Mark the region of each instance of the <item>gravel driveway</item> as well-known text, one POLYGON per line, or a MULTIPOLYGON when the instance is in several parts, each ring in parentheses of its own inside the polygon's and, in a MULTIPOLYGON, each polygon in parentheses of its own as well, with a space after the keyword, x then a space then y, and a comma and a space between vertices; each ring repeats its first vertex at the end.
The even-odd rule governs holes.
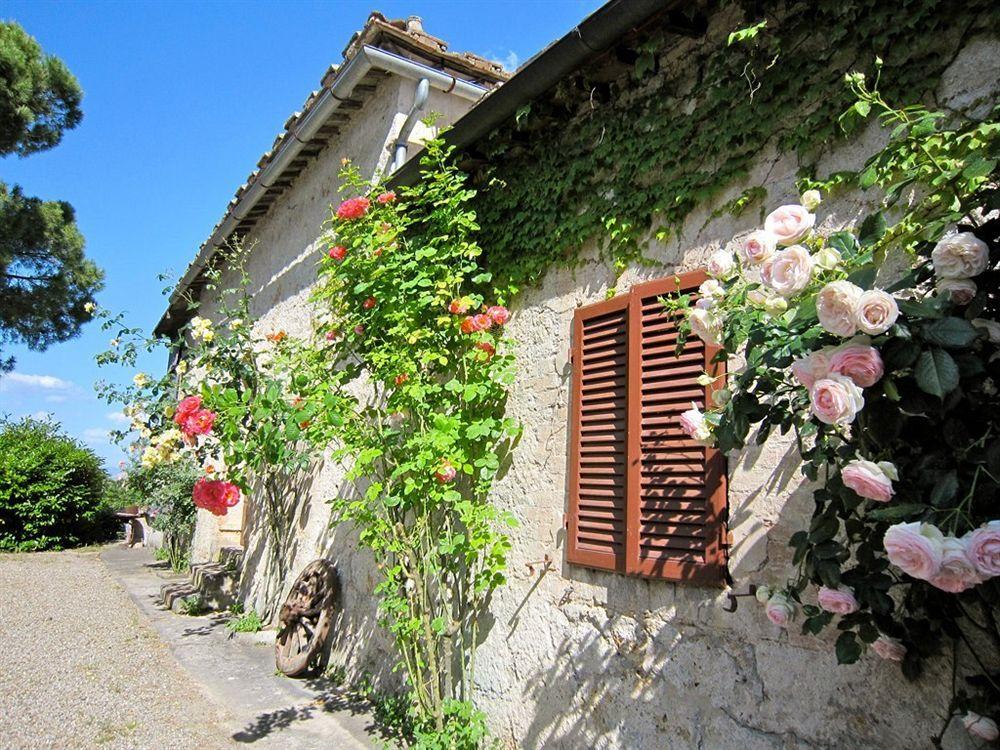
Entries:
POLYGON ((16 750, 40 748, 75 748, 208 749, 236 747, 225 728, 227 717, 222 708, 209 700, 141 617, 138 610, 97 557, 97 550, 0 556, 0 747, 16 750))

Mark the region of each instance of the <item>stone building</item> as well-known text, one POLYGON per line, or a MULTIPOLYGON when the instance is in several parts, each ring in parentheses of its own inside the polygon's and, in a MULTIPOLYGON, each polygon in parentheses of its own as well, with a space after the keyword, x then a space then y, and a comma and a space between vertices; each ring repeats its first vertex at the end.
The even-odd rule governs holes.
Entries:
MULTIPOLYGON (((573 318, 580 308, 627 294, 640 284, 700 269, 712 251, 755 223, 754 211, 737 217, 722 209, 752 186, 766 185, 767 206, 796 200, 798 161, 772 143, 763 143, 745 174, 693 209, 682 227, 661 242, 653 231, 644 255, 657 263, 615 270, 592 240, 586 244, 577 268, 550 270, 536 286, 523 290, 514 307, 509 333, 518 343, 518 375, 507 408, 525 427, 512 467, 495 486, 495 503, 517 516, 508 584, 496 591, 491 607, 492 623, 479 655, 477 702, 507 748, 659 748, 924 747, 939 726, 951 670, 944 661, 917 683, 905 683, 894 667, 869 656, 853 666, 837 667, 831 643, 773 627, 748 598, 732 613, 726 611, 728 596, 790 568, 789 534, 809 521, 810 500, 789 441, 778 438, 726 457, 728 469, 712 488, 723 487, 722 509, 712 527, 715 568, 708 583, 680 575, 656 576, 656 568, 582 563, 566 522, 577 489, 572 488, 573 318)), ((656 53, 656 75, 684 78, 685 68, 704 45, 722 45, 742 19, 732 6, 696 2, 696 13, 678 3, 648 0, 613 0, 521 68, 512 78, 477 57, 449 53, 414 22, 390 23, 376 15, 347 49, 345 65, 328 73, 321 93, 313 94, 248 180, 180 285, 197 293, 198 275, 215 247, 236 231, 258 242, 250 267, 262 333, 278 327, 292 335, 311 331, 307 292, 315 277, 311 262, 342 158, 349 155, 367 174, 390 165, 420 77, 428 77, 432 87, 426 107, 456 125, 448 135, 471 170, 495 157, 497 139, 545 138, 544 132, 517 133, 510 125, 521 108, 567 94, 559 84, 579 75, 628 91, 636 56, 651 32, 666 33, 671 44, 656 53)), ((385 640, 375 632, 374 564, 347 527, 330 527, 327 499, 342 482, 343 468, 325 464, 306 484, 293 510, 298 539, 287 553, 291 576, 275 583, 261 565, 263 536, 254 530, 253 501, 235 524, 200 511, 193 559, 210 559, 221 547, 241 543, 245 550, 244 591, 262 601, 271 586, 289 586, 296 570, 320 556, 336 562, 345 590, 331 658, 354 675, 366 670, 386 680, 385 640)), ((995 25, 986 22, 941 33, 942 72, 927 95, 940 108, 976 117, 988 115, 1000 94, 1000 42, 995 25)), ((814 165, 819 174, 858 169, 886 136, 871 123, 823 152, 814 165)), ((822 211, 827 227, 851 224, 869 211, 875 197, 846 190, 826 202, 822 211)), ((170 334, 186 322, 178 295, 158 330, 170 334)), ((698 96, 697 80, 673 92, 681 105, 698 96)), ((412 145, 396 180, 415 180, 412 145)), ((962 747, 965 739, 954 726, 945 738, 945 746, 962 747)), ((565 107, 574 117, 592 101, 569 101, 565 107)), ((421 134, 416 130, 402 136, 415 145, 421 134)), ((203 300, 202 314, 211 314, 211 299, 203 300)))

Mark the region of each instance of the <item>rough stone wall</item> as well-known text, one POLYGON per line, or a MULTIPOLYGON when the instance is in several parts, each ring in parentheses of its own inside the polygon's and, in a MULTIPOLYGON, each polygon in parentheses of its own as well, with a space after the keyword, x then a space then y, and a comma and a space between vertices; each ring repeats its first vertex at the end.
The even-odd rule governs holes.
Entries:
MULTIPOLYGON (((747 179, 690 217, 678 240, 652 245, 648 253, 666 267, 633 269, 619 280, 591 249, 579 270, 551 272, 540 288, 525 290, 516 304, 509 331, 518 342, 518 376, 509 401, 509 412, 525 425, 512 468, 495 489, 496 503, 521 521, 513 536, 508 585, 496 592, 478 661, 477 700, 506 748, 762 748, 926 747, 946 703, 947 664, 937 664, 918 685, 904 683, 897 668, 870 656, 850 667, 837 667, 831 644, 771 626, 753 602, 744 598, 736 614, 723 613, 724 594, 718 589, 638 579, 571 566, 564 561, 569 377, 569 333, 574 308, 600 300, 611 286, 624 293, 634 283, 701 266, 714 249, 756 224, 756 216, 710 218, 712 210, 751 185, 767 184, 769 207, 796 199, 794 160, 765 148, 747 179), (555 563, 546 571, 536 563, 548 553, 555 563)), ((251 267, 262 334, 280 328, 295 336, 309 330, 308 289, 315 277, 311 259, 328 204, 336 198, 336 171, 346 154, 368 171, 388 161, 387 145, 412 97, 410 85, 385 82, 340 142, 322 155, 261 223, 251 267)), ((244 588, 251 604, 263 610, 309 560, 328 555, 339 568, 343 590, 343 613, 334 627, 332 663, 345 665, 351 678, 369 670, 384 677, 392 661, 390 644, 375 624, 376 567, 349 528, 330 528, 327 499, 340 490, 343 470, 327 463, 305 481, 293 509, 296 538, 283 563, 289 572, 282 577, 267 563, 268 551, 251 504, 248 518, 244 588)), ((788 537, 811 513, 790 445, 774 438, 761 447, 730 456, 730 523, 735 539, 730 567, 736 591, 749 583, 778 581, 789 567, 788 537)), ((995 38, 972 41, 944 76, 938 98, 941 105, 982 115, 998 94, 1000 45, 995 38)), ((883 141, 874 125, 819 164, 819 173, 858 167, 883 141)), ((852 223, 867 212, 873 197, 851 194, 827 202, 820 211, 827 229, 852 223)), ((200 514, 195 559, 205 559, 218 548, 213 516, 200 514)), ((945 739, 945 747, 963 747, 964 735, 954 726, 945 739)), ((438 93, 430 108, 449 113, 438 93)))
MULTIPOLYGON (((623 294, 636 283, 702 267, 710 254, 736 235, 759 226, 755 208, 737 220, 728 215, 712 219, 712 211, 751 185, 767 186, 767 208, 797 200, 795 159, 764 149, 745 181, 689 217, 678 239, 651 245, 647 254, 665 267, 629 269, 619 280, 591 247, 581 268, 550 272, 540 288, 525 290, 517 300, 508 331, 518 343, 518 373, 507 408, 525 427, 511 470, 495 487, 496 503, 519 519, 509 559, 510 583, 495 593, 491 612, 493 625, 477 659, 478 702, 507 746, 522 748, 851 748, 928 747, 950 700, 950 665, 939 661, 918 684, 905 683, 898 668, 869 653, 856 666, 837 666, 831 637, 825 641, 771 626, 754 600, 743 599, 736 614, 722 611, 726 598, 720 589, 637 579, 565 563, 570 365, 567 359, 574 308, 604 299, 608 288, 623 294), (547 554, 555 561, 547 572, 537 564, 547 554)), ((811 497, 798 470, 793 444, 770 438, 764 445, 728 455, 730 523, 734 538, 729 566, 737 593, 752 583, 781 583, 791 570, 789 536, 809 524, 811 497)), ((943 78, 938 97, 941 106, 983 117, 1000 92, 1000 40, 979 38, 968 44, 943 78)), ((885 140, 874 123, 848 145, 830 154, 819 165, 818 174, 859 167, 885 140)), ((824 203, 818 211, 825 231, 851 224, 866 216, 878 196, 854 193, 824 203)), ((963 747, 968 741, 957 721, 945 737, 945 747, 963 747)))

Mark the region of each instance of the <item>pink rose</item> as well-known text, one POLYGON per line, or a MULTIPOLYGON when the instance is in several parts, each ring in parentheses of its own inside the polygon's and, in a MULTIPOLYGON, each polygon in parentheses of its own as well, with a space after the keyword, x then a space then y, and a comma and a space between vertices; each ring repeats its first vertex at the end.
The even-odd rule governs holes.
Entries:
POLYGON ((775 291, 783 297, 793 297, 806 288, 812 277, 813 261, 807 249, 799 245, 793 245, 780 251, 768 262, 763 265, 761 276, 763 283, 775 291))
POLYGON ((211 432, 214 422, 216 418, 216 414, 206 409, 199 409, 188 416, 181 425, 182 431, 189 436, 205 434, 211 432))
POLYGON ((769 232, 758 230, 746 236, 738 245, 738 252, 743 262, 750 265, 758 265, 765 261, 775 253, 777 238, 769 232))
POLYGON ((395 201, 397 196, 395 192, 391 191, 387 191, 379 195, 377 198, 378 203, 382 204, 386 204, 395 201))
POLYGON ((684 412, 680 415, 679 420, 681 428, 686 435, 692 439, 704 445, 710 445, 713 441, 713 437, 710 426, 706 421, 703 413, 692 402, 692 409, 684 412))
POLYGON ((892 479, 897 478, 895 467, 891 463, 885 462, 879 464, 865 460, 852 460, 841 470, 841 475, 844 485, 862 497, 879 502, 888 502, 894 494, 892 479))
POLYGON ((952 593, 960 593, 982 582, 982 578, 968 552, 966 545, 962 540, 951 537, 944 539, 943 547, 942 562, 939 572, 928 579, 930 584, 942 590, 952 593))
POLYGON ((823 586, 819 590, 817 597, 818 604, 825 611, 841 615, 851 614, 859 609, 859 605, 854 595, 853 590, 848 587, 840 586, 835 589, 823 586))
POLYGON ((457 477, 457 470, 450 462, 444 461, 434 475, 438 482, 443 484, 452 482, 457 477))
POLYGON ((993 520, 982 526, 968 533, 962 538, 970 558, 981 576, 985 579, 1000 576, 1000 520, 993 520))
POLYGON ((765 611, 766 615, 771 622, 778 626, 785 627, 794 616, 795 612, 794 604, 783 593, 777 592, 772 595, 765 606, 765 611))
POLYGON ((862 293, 857 304, 855 321, 858 328, 867 334, 876 335, 883 333, 893 326, 899 314, 898 305, 892 296, 883 290, 873 289, 862 293))
POLYGON ((488 308, 486 313, 496 325, 502 326, 509 320, 510 314, 508 310, 503 306, 496 305, 488 308))
POLYGON ((808 389, 812 388, 816 380, 826 377, 830 370, 830 361, 825 349, 811 353, 802 359, 794 361, 791 366, 791 371, 796 380, 808 389))
POLYGON ((240 499, 240 492, 238 487, 231 483, 219 480, 213 480, 203 477, 196 482, 193 489, 192 498, 195 505, 219 516, 225 515, 230 507, 236 506, 240 499))
POLYGON ((793 245, 807 236, 815 223, 815 215, 811 213, 803 206, 795 204, 781 206, 770 213, 765 220, 764 229, 776 238, 777 244, 784 246, 793 245))
POLYGON ((882 635, 872 644, 872 648, 878 656, 886 660, 901 662, 905 657, 907 650, 905 646, 897 639, 882 635))
POLYGON ((882 359, 878 350, 867 343, 867 339, 859 338, 830 351, 829 364, 830 371, 839 373, 850 377, 858 386, 863 388, 872 386, 881 379, 884 373, 884 367, 882 359))
POLYGON ((935 526, 925 523, 914 522, 894 524, 884 534, 883 544, 890 562, 912 577, 924 580, 928 580, 938 574, 941 568, 943 557, 944 536, 935 526))
POLYGON ((370 205, 370 201, 366 198, 362 197, 355 197, 343 201, 338 207, 336 211, 337 217, 342 220, 355 220, 360 218, 365 215, 370 205))
POLYGON ((823 328, 829 332, 842 337, 853 336, 857 331, 856 312, 859 300, 862 294, 862 290, 852 283, 845 280, 831 282, 824 286, 817 296, 816 301, 818 319, 823 328))
POLYGON ((719 249, 711 255, 706 265, 706 269, 709 275, 718 278, 727 278, 732 272, 735 265, 735 261, 732 252, 727 249, 719 249))
POLYGON ((992 742, 996 740, 1000 737, 1000 730, 994 720, 988 717, 985 717, 973 712, 968 712, 963 719, 963 724, 969 734, 972 736, 987 742, 992 742))
POLYGON ((720 344, 723 323, 722 318, 713 311, 701 307, 697 307, 690 310, 688 314, 688 322, 693 333, 704 342, 712 347, 720 344))
POLYGON ((836 373, 830 373, 825 377, 816 381, 810 390, 811 411, 821 422, 831 425, 845 425, 853 422, 857 414, 864 406, 864 399, 860 388, 849 377, 836 373))

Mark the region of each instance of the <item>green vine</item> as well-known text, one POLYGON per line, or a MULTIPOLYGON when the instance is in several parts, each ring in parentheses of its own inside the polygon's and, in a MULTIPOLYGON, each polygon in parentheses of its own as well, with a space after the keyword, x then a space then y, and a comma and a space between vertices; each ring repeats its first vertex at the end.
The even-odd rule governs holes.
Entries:
MULTIPOLYGON (((943 72, 968 38, 1000 23, 1000 5, 984 0, 955 5, 923 0, 902 3, 856 0, 842 3, 792 3, 772 12, 770 4, 738 2, 720 10, 719 3, 706 4, 701 13, 713 19, 707 38, 689 40, 660 29, 625 41, 602 60, 562 82, 547 99, 538 99, 490 137, 483 149, 487 158, 475 177, 481 188, 474 203, 492 268, 512 269, 518 283, 538 282, 551 265, 574 265, 581 247, 595 239, 619 271, 642 258, 642 246, 655 228, 661 239, 680 234, 691 212, 746 175, 765 147, 797 155, 801 175, 808 179, 821 152, 843 137, 838 118, 855 100, 841 82, 848 71, 871 66, 877 56, 885 60, 883 94, 890 100, 913 101, 934 91, 943 72), (651 44, 659 51, 651 60, 651 44)), ((841 123, 850 131, 860 118, 841 123)))

